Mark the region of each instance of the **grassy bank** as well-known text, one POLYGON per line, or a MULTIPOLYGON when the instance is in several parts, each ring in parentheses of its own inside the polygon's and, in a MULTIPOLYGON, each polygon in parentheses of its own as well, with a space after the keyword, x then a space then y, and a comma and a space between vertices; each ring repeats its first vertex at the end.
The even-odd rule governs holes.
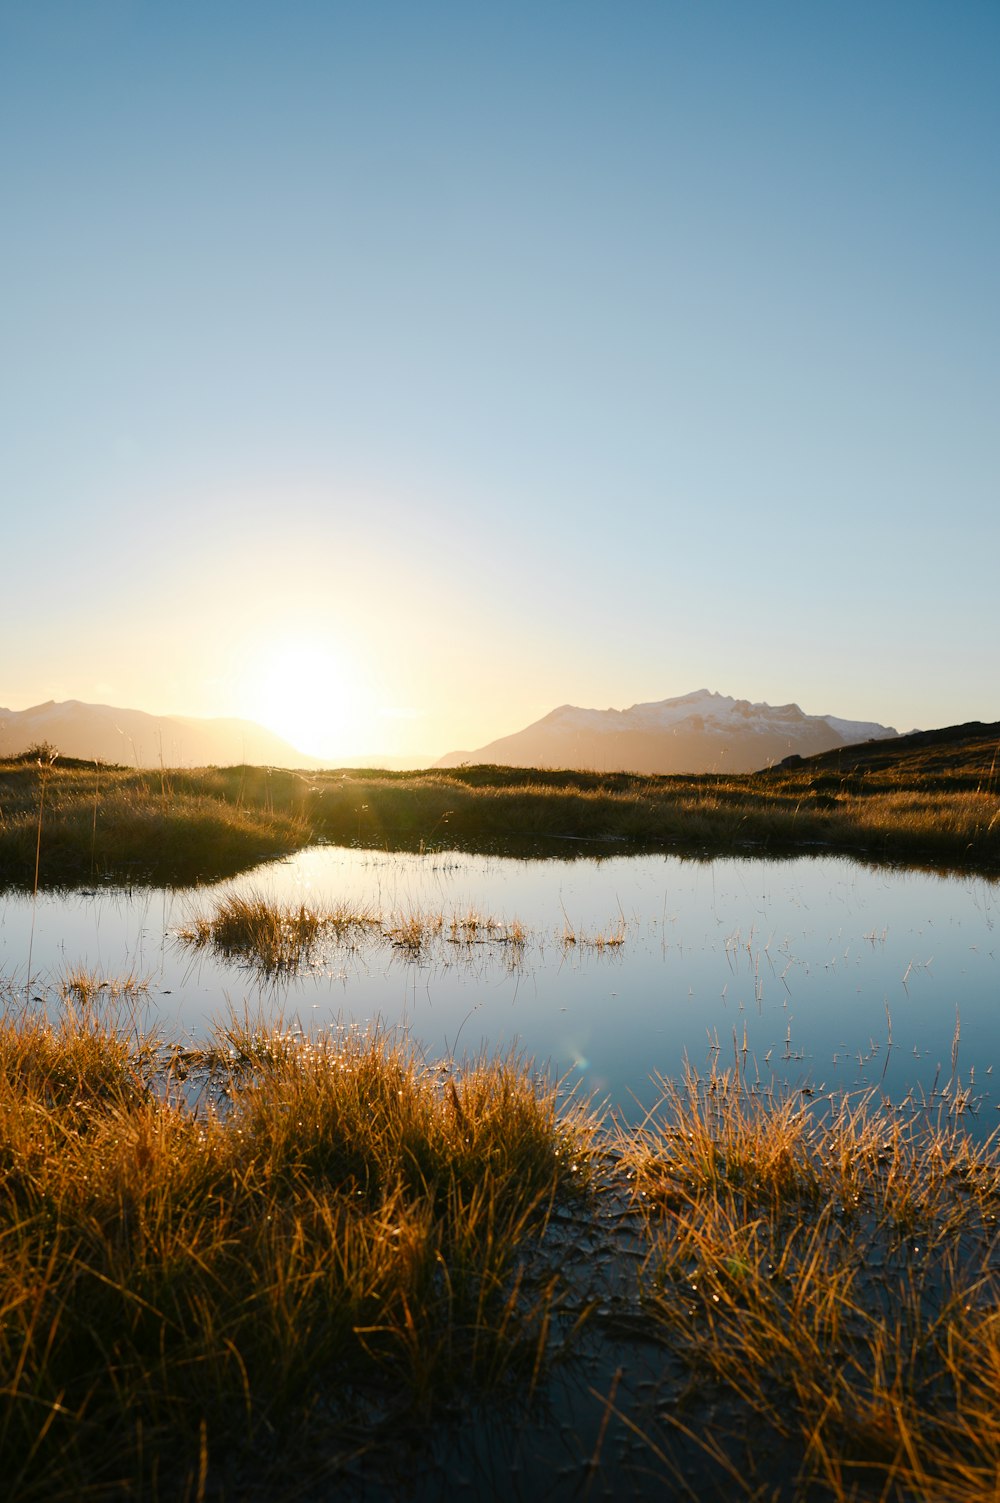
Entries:
POLYGON ((875 743, 744 776, 661 777, 485 767, 397 774, 360 770, 310 774, 251 767, 148 772, 26 757, 0 763, 0 880, 25 886, 50 884, 101 878, 185 882, 242 871, 264 858, 321 840, 400 850, 436 848, 563 854, 592 849, 669 849, 699 857, 753 851, 780 854, 820 851, 955 870, 1000 872, 1000 726, 986 726, 875 743))
POLYGON ((10 1499, 192 1498, 446 1497, 492 1423, 505 1437, 495 1477, 480 1476, 484 1496, 507 1485, 516 1455, 523 1496, 573 1497, 610 1488, 618 1496, 875 1499, 995 1497, 1000 1469, 1000 1274, 997 1262, 1000 1152, 870 1102, 768 1101, 726 1074, 665 1089, 660 1111, 640 1129, 597 1129, 582 1110, 558 1110, 556 1092, 510 1059, 428 1069, 397 1040, 352 1031, 313 1038, 231 1021, 207 1047, 178 1049, 140 1035, 128 1010, 130 990, 77 973, 43 1016, 9 1003, 0 1023, 0 1461, 10 1499), (589 1407, 560 1422, 559 1393, 573 1382, 589 1407))
POLYGON ((203 877, 232 875, 258 862, 307 845, 316 837, 308 816, 309 786, 295 774, 252 768, 144 772, 95 764, 28 756, 0 761, 0 881, 25 886, 89 882, 108 876, 121 881, 196 881, 203 877))

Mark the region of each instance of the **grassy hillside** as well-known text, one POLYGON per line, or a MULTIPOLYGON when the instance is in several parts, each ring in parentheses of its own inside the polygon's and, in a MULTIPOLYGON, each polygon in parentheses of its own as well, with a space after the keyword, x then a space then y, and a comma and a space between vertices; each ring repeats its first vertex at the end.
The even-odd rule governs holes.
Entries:
POLYGON ((852 747, 741 776, 645 777, 627 773, 536 770, 489 766, 393 773, 368 768, 306 773, 251 767, 149 772, 28 755, 0 762, 0 881, 27 886, 116 878, 184 882, 235 873, 269 857, 320 841, 393 849, 456 848, 558 855, 602 849, 669 849, 697 857, 753 851, 776 854, 823 851, 957 870, 1000 871, 1000 724, 973 724, 852 747))
POLYGON ((996 788, 1000 764, 1000 723, 970 722, 962 725, 933 730, 917 731, 901 737, 870 741, 820 754, 805 760, 792 758, 769 774, 775 777, 788 777, 803 769, 810 777, 854 774, 862 777, 888 779, 896 786, 908 784, 965 790, 977 789, 987 784, 996 788))

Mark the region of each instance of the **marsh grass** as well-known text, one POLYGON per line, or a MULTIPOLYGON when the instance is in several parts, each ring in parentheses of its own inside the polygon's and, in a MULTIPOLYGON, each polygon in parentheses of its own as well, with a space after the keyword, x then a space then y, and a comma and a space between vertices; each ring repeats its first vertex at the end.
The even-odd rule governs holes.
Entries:
POLYGON ((425 912, 413 908, 390 915, 379 923, 379 931, 395 948, 415 957, 424 953, 431 941, 443 933, 445 922, 444 915, 441 911, 425 912))
POLYGON ((458 945, 492 944, 496 943, 523 946, 526 942, 528 934, 522 923, 516 918, 509 924, 489 914, 482 914, 471 907, 463 913, 453 914, 448 925, 448 937, 451 943, 458 945))
POLYGON ((447 916, 443 910, 409 909, 385 912, 369 907, 355 907, 345 903, 313 906, 283 904, 259 892, 230 893, 218 901, 210 914, 195 914, 176 931, 181 942, 197 949, 209 947, 224 957, 237 957, 266 976, 294 974, 323 959, 325 943, 356 948, 365 943, 387 943, 413 960, 427 956, 435 942, 445 942, 467 957, 476 946, 503 947, 509 964, 520 964, 530 934, 518 918, 506 921, 470 908, 447 916))
POLYGON ((0 1463, 10 1499, 285 1497, 297 1486, 333 1489, 357 1479, 358 1458, 392 1495, 400 1445, 414 1453, 443 1425, 473 1426, 475 1404, 513 1420, 536 1395, 544 1415, 554 1356, 572 1369, 580 1340, 597 1405, 592 1433, 542 1444, 539 1489, 555 1490, 566 1446, 579 1445, 582 1482, 649 1497, 649 1489, 776 1500, 949 1498, 961 1503, 994 1496, 1000 1460, 1000 1266, 997 1243, 1000 1152, 950 1125, 875 1099, 780 1097, 750 1090, 736 1071, 662 1084, 662 1103, 641 1125, 604 1130, 516 1057, 428 1066, 398 1037, 346 1028, 316 1035, 235 1013, 201 1046, 168 1047, 136 1026, 136 984, 69 971, 43 1014, 11 999, 0 1021, 0 1463), (599 1286, 607 1234, 628 1218, 623 1290, 609 1308, 599 1286), (641 1389, 622 1381, 641 1350, 661 1376, 641 1389), (631 1474, 615 1470, 614 1426, 632 1436, 631 1474), (567 1259, 567 1240, 598 1251, 567 1259), (176 1087, 201 1078, 196 1098, 176 1087))
POLYGON ((305 905, 277 905, 258 892, 230 894, 219 901, 211 917, 197 916, 179 930, 180 937, 187 943, 199 948, 210 946, 224 956, 252 956, 259 967, 266 974, 298 971, 309 960, 323 932, 324 924, 318 911, 305 905))
POLYGON ((81 966, 73 966, 66 969, 58 983, 58 991, 63 1003, 69 1007, 89 1007, 105 999, 115 1003, 124 1002, 136 1003, 149 993, 149 980, 131 972, 121 977, 108 976, 94 969, 81 966))
POLYGON ((510 840, 561 840, 570 851, 574 842, 617 842, 674 849, 700 855, 760 849, 780 853, 821 849, 884 860, 984 869, 1000 867, 1000 795, 996 773, 1000 725, 973 725, 851 747, 748 775, 661 776, 488 766, 373 777, 356 774, 321 786, 314 814, 329 838, 339 838, 341 799, 366 805, 364 839, 373 845, 427 833, 447 811, 448 840, 455 845, 510 840))
POLYGON ((573 855, 604 848, 669 849, 699 857, 736 852, 830 852, 949 870, 1000 869, 1000 790, 997 775, 998 726, 971 726, 856 747, 747 775, 662 776, 484 766, 401 774, 356 770, 309 774, 250 767, 144 771, 25 756, 0 760, 0 879, 27 888, 103 876, 148 881, 186 882, 234 874, 260 861, 323 840, 366 847, 419 851, 444 848, 573 855))
POLYGON ((621 1152, 649 1243, 644 1279, 644 1305, 659 1339, 688 1366, 690 1401, 730 1404, 731 1424, 712 1431, 712 1445, 735 1473, 750 1444, 759 1455, 769 1435, 787 1470, 781 1496, 980 1499, 995 1496, 1000 1465, 1000 1413, 995 1402, 1000 1371, 1000 1267, 996 1258, 1000 1171, 996 1140, 978 1147, 958 1128, 898 1114, 872 1099, 818 1103, 749 1095, 735 1072, 665 1088, 659 1123, 622 1136, 621 1152))
POLYGON ((233 1019, 200 1054, 220 1107, 185 1108, 161 1083, 173 1054, 121 1027, 98 993, 51 1018, 7 1011, 0 1024, 0 1447, 6 1498, 244 1496, 250 1475, 270 1496, 265 1471, 277 1452, 285 1476, 300 1437, 321 1432, 331 1473, 373 1445, 390 1415, 396 1435, 470 1395, 534 1384, 542 1370, 556 1290, 552 1270, 538 1272, 536 1250, 554 1203, 580 1195, 591 1129, 583 1114, 558 1116, 555 1092, 515 1059, 480 1060, 442 1075, 428 1069, 397 1039, 349 1030, 312 1039, 233 1019))
POLYGON ((765 851, 777 854, 825 851, 952 870, 1000 868, 1000 803, 995 774, 997 727, 981 727, 975 733, 923 744, 920 737, 852 748, 749 775, 658 776, 484 766, 411 774, 352 774, 318 782, 313 815, 326 838, 416 850, 434 828, 453 846, 475 849, 534 849, 558 855, 591 854, 593 847, 669 848, 701 857, 732 852, 765 851), (364 806, 363 825, 350 825, 357 807, 364 806))
POLYGON ((207 769, 197 772, 149 773, 92 763, 54 761, 43 764, 24 758, 0 759, 0 880, 30 889, 106 877, 135 880, 190 881, 235 873, 260 860, 303 847, 316 837, 304 813, 308 787, 293 774, 271 774, 265 769, 207 769), (273 794, 274 783, 281 785, 278 799, 273 794))
POLYGON ((560 942, 564 950, 571 950, 577 948, 592 950, 600 954, 621 949, 625 942, 627 934, 627 925, 623 915, 618 922, 593 931, 579 930, 567 919, 559 936, 560 942))

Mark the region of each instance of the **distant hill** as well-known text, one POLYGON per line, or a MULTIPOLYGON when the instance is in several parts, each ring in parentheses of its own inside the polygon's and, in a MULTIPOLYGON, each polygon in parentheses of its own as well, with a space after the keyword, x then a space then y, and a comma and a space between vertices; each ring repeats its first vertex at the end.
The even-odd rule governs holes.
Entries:
POLYGON ((700 690, 677 698, 635 705, 625 710, 595 710, 563 705, 526 728, 470 752, 452 752, 435 764, 442 768, 478 763, 547 768, 584 768, 602 772, 621 770, 652 774, 758 771, 793 755, 805 757, 876 738, 896 737, 895 728, 831 716, 808 716, 795 704, 774 707, 700 690))
POLYGON ((1000 722, 972 722, 937 729, 916 731, 888 739, 868 741, 803 759, 793 755, 773 770, 775 775, 809 779, 863 777, 870 788, 881 782, 894 788, 1000 789, 1000 722))
POLYGON ((162 765, 173 767, 248 764, 314 769, 322 764, 255 722, 239 719, 156 716, 137 710, 70 700, 58 703, 51 700, 20 712, 0 708, 0 755, 13 755, 39 743, 48 743, 64 756, 147 768, 162 765))

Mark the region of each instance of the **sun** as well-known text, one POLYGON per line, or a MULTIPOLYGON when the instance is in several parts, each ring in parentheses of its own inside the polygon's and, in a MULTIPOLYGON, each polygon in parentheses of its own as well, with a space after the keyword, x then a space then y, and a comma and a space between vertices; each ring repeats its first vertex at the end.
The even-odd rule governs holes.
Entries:
POLYGON ((310 641, 287 641, 264 648, 244 675, 245 691, 242 696, 250 716, 290 742, 298 750, 313 756, 336 758, 349 752, 363 731, 359 689, 355 676, 339 655, 310 641))

